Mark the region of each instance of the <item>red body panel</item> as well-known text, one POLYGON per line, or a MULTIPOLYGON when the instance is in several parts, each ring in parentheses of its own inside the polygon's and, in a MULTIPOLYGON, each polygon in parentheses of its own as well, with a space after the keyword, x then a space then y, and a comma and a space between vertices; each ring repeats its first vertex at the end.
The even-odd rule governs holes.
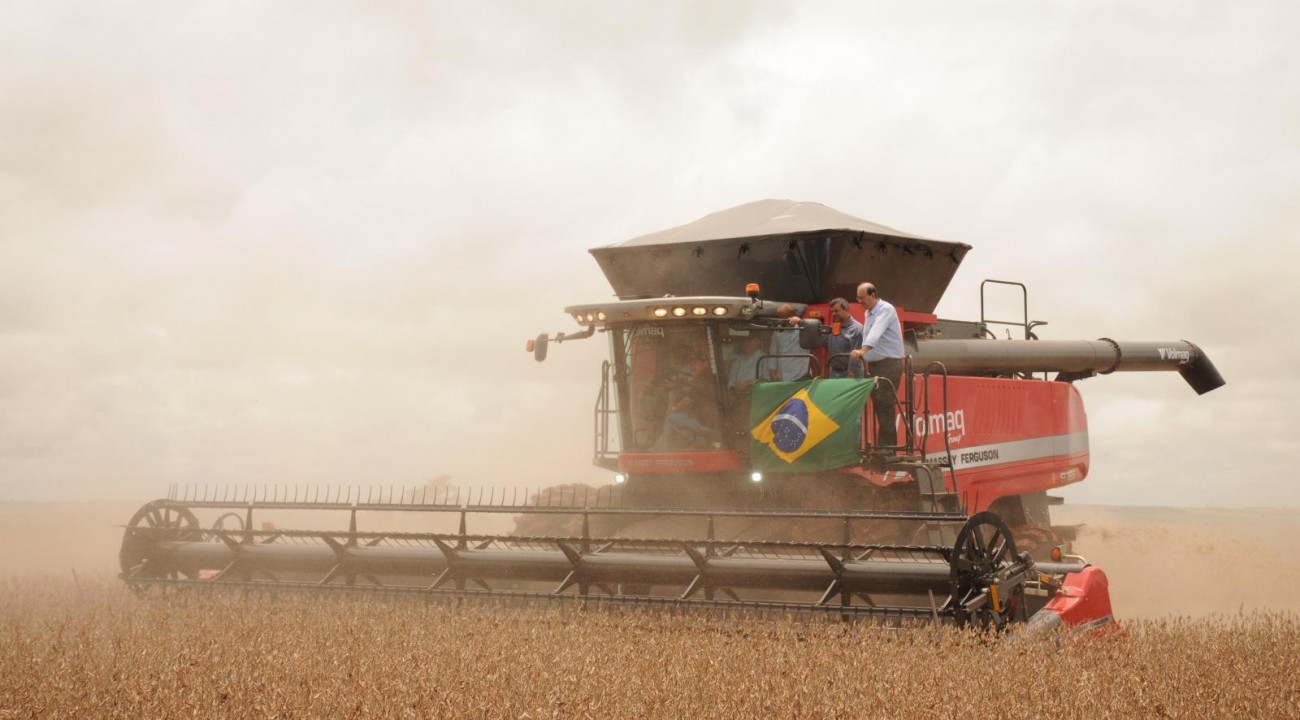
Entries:
POLYGON ((712 472, 739 470, 744 466, 738 454, 729 450, 712 451, 646 452, 625 452, 619 454, 619 469, 624 472, 666 474, 712 472))
MULTIPOLYGON (((918 378, 915 385, 917 414, 913 430, 916 442, 923 445, 928 456, 936 459, 951 451, 956 477, 955 489, 962 493, 968 513, 986 510, 998 497, 1045 491, 1082 480, 1087 475, 1089 460, 1086 417, 1078 390, 1069 383, 1036 380, 948 377, 947 408, 944 412, 943 377, 933 376, 929 379, 928 417, 922 413, 927 408, 924 383, 918 378)), ((871 474, 871 481, 886 485, 904 478, 871 474)), ((901 414, 898 420, 899 438, 904 437, 901 414)))
POLYGON ((1031 629, 1052 627, 1059 624, 1078 630, 1088 630, 1108 625, 1114 627, 1113 613, 1108 590, 1108 578, 1100 568, 1089 566, 1079 572, 1066 574, 1062 586, 1047 604, 1030 621, 1031 629))
MULTIPOLYGON (((1001 497, 1047 491, 1085 479, 1089 465, 1087 423, 1080 395, 1074 386, 1064 382, 967 377, 949 377, 945 411, 942 376, 929 378, 928 417, 924 383, 918 376, 915 385, 917 414, 913 428, 915 440, 933 460, 951 451, 956 477, 949 475, 948 486, 962 493, 964 506, 969 514, 985 510, 1001 497)), ((641 474, 681 474, 735 471, 745 468, 741 455, 729 450, 665 452, 622 452, 618 459, 620 471, 641 474)), ((878 486, 912 480, 903 472, 881 473, 856 471, 878 486)), ((902 414, 897 420, 900 439, 904 437, 902 414)))

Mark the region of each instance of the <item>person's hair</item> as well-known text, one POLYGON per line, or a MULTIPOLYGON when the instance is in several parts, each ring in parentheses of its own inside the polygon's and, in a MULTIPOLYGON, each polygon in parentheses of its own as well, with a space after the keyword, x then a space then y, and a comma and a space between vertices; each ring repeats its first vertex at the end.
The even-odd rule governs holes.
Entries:
POLYGON ((785 303, 778 308, 777 315, 780 317, 787 318, 795 315, 795 309, 793 305, 789 303, 785 303))
POLYGON ((829 302, 829 306, 833 309, 845 309, 849 307, 849 302, 845 299, 841 297, 836 297, 829 302))
POLYGON ((873 284, 869 283, 862 283, 865 287, 866 294, 869 296, 873 296, 877 294, 877 289, 873 284))

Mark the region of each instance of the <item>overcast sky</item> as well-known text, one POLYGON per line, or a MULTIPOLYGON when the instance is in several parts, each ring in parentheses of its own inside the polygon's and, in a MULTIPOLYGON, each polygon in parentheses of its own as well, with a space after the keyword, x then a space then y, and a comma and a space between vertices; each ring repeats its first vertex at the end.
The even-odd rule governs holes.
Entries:
POLYGON ((81 2, 8 3, 0 29, 0 501, 157 497, 172 483, 422 483, 444 473, 460 484, 606 480, 590 466, 590 416, 604 346, 598 341, 558 345, 540 366, 522 348, 541 330, 573 330, 562 306, 611 294, 586 249, 691 221, 707 213, 764 197, 813 201, 909 232, 974 245, 938 311, 945 317, 978 317, 978 282, 986 276, 1027 282, 1032 317, 1049 321, 1044 338, 1192 339, 1211 356, 1230 384, 1199 398, 1174 374, 1111 375, 1081 383, 1091 425, 1093 476, 1063 493, 1073 502, 1197 505, 1300 505, 1293 465, 1300 385, 1296 378, 1300 187, 1300 6, 1290 2, 700 3, 647 2, 449 3, 81 2))

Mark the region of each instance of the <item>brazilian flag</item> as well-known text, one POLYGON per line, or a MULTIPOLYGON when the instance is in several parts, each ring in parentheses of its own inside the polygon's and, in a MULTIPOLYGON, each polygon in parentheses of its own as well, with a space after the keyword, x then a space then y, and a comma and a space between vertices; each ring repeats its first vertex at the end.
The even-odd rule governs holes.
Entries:
POLYGON ((750 417, 752 443, 750 457, 753 468, 766 472, 809 472, 833 469, 858 464, 861 458, 861 431, 863 407, 875 384, 874 378, 817 379, 799 382, 759 382, 752 387, 750 417))

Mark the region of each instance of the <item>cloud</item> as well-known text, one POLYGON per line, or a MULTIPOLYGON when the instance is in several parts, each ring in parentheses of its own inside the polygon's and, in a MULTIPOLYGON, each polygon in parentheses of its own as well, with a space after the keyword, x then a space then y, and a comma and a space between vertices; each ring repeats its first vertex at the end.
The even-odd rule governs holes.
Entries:
POLYGON ((1118 6, 722 3, 236 4, 200 7, 148 2, 114 9, 67 1, 12 11, 0 35, 0 362, 0 498, 143 497, 173 482, 420 482, 440 474, 486 481, 591 479, 589 427, 603 340, 561 345, 539 366, 520 350, 540 330, 572 329, 562 306, 610 296, 586 249, 692 220, 709 212, 766 196, 812 200, 901 229, 975 245, 939 311, 961 319, 977 315, 980 278, 1025 279, 1045 337, 1187 338, 1202 344, 1230 380, 1227 389, 1196 399, 1173 376, 1096 378, 1081 385, 1092 412, 1095 476, 1069 493, 1094 501, 1300 502, 1276 477, 1291 440, 1281 417, 1294 397, 1287 360, 1298 348, 1277 319, 1292 302, 1287 267, 1295 257, 1300 157, 1295 10, 1282 3, 1220 9, 1176 3, 1118 6), (1216 480, 1247 477, 1228 501, 1216 480), (1247 456, 1217 451, 1218 438, 1247 456))

